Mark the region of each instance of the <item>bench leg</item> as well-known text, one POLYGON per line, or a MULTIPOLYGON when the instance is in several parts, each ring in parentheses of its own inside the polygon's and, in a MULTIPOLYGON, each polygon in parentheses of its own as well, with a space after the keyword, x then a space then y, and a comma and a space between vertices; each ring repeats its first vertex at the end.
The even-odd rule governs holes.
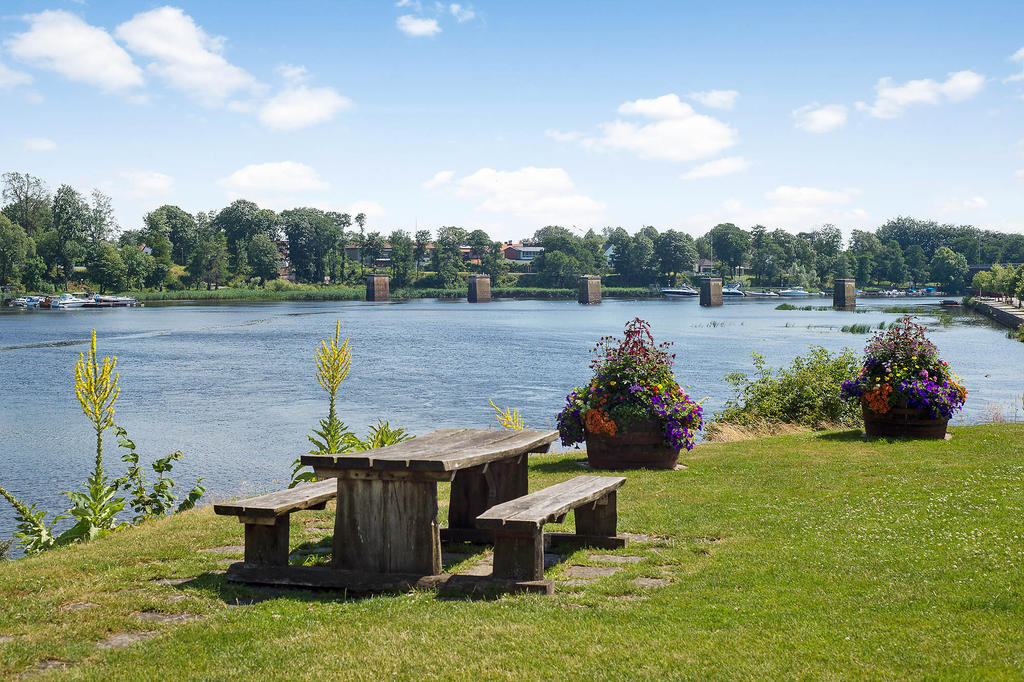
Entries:
POLYGON ((542 528, 533 531, 513 532, 498 530, 494 531, 495 542, 493 562, 493 577, 505 579, 530 581, 544 579, 544 534, 542 528))
POLYGON ((617 512, 616 491, 613 490, 593 503, 578 507, 575 511, 576 534, 581 535, 614 537, 617 532, 617 512))
POLYGON ((290 514, 284 514, 276 519, 274 525, 268 525, 249 523, 245 523, 245 542, 244 561, 251 564, 275 566, 288 566, 289 542, 289 522, 290 514))

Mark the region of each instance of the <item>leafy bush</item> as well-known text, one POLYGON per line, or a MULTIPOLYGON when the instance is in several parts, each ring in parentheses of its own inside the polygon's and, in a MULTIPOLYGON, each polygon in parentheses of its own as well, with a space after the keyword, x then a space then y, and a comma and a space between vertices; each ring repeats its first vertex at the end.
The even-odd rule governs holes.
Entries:
POLYGON ((729 373, 725 379, 734 389, 735 395, 714 418, 716 423, 743 425, 771 423, 787 423, 819 428, 834 425, 855 425, 860 423, 860 407, 846 402, 840 398, 840 388, 843 382, 857 376, 861 364, 852 350, 846 349, 834 355, 823 347, 813 345, 807 355, 797 356, 789 366, 775 370, 767 365, 763 355, 752 352, 755 373, 752 378, 743 373, 729 373))

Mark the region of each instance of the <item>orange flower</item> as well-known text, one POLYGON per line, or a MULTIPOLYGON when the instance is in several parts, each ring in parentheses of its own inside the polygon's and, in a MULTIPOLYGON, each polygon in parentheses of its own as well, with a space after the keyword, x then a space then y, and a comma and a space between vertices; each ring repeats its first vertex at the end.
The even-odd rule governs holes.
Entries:
POLYGON ((615 423, 605 411, 600 409, 592 409, 584 413, 584 423, 587 431, 592 434, 613 436, 618 431, 615 423))
POLYGON ((890 407, 889 401, 889 397, 892 391, 892 387, 886 384, 877 388, 864 391, 862 398, 864 404, 873 411, 879 414, 883 414, 889 411, 890 407))

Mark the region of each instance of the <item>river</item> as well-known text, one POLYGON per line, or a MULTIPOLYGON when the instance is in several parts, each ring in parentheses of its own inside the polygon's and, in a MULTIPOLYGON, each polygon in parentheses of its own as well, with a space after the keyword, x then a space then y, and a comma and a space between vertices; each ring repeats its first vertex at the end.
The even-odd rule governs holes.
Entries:
MULTIPOLYGON (((147 461, 179 449, 186 455, 172 474, 186 488, 197 475, 205 478, 210 500, 268 490, 287 484, 291 462, 309 448, 305 436, 327 411, 326 395, 314 381, 313 350, 340 319, 343 336, 351 337, 352 369, 339 394, 339 418, 361 435, 379 416, 418 435, 440 427, 495 425, 489 397, 500 406, 518 406, 529 426, 550 429, 570 387, 588 380, 589 350, 601 335, 620 334, 625 323, 636 316, 650 321, 657 341, 675 342, 677 379, 713 413, 732 393, 722 377, 731 372, 751 370, 751 350, 762 352, 773 367, 785 363, 815 344, 834 350, 863 347, 868 336, 839 332, 841 325, 889 323, 900 315, 882 311, 891 305, 938 305, 938 299, 859 300, 866 313, 775 310, 776 301, 730 301, 720 308, 702 308, 693 300, 606 300, 598 307, 568 301, 505 300, 482 304, 428 300, 383 304, 352 302, 298 302, 150 305, 144 308, 50 311, 0 310, 0 483, 23 500, 54 510, 65 501, 58 492, 75 488, 87 477, 93 458, 90 424, 80 411, 73 389, 73 367, 95 327, 101 355, 117 355, 121 387, 116 420, 127 429, 147 461)), ((985 421, 993 406, 1001 406, 1010 417, 1019 413, 1024 380, 1024 346, 981 317, 958 311, 952 324, 939 325, 934 317, 924 317, 943 356, 966 382, 971 393, 960 421, 985 421)), ((124 471, 112 433, 107 438, 106 460, 110 473, 124 471)), ((0 501, 0 538, 9 537, 14 525, 13 510, 0 501)), ((828 305, 829 299, 794 300, 795 305, 828 305)))

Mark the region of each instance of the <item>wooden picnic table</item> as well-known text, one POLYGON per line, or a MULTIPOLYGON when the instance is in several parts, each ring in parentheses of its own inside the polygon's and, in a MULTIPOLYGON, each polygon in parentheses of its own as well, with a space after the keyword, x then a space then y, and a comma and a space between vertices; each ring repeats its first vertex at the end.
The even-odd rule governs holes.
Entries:
POLYGON ((476 517, 493 506, 527 494, 528 453, 546 452, 559 433, 552 430, 506 431, 456 428, 439 430, 395 445, 354 453, 302 456, 302 463, 311 466, 318 477, 337 478, 337 508, 333 546, 333 568, 374 573, 440 575, 442 569, 438 518, 437 481, 452 482, 446 540, 477 540, 490 533, 475 528, 476 517))

